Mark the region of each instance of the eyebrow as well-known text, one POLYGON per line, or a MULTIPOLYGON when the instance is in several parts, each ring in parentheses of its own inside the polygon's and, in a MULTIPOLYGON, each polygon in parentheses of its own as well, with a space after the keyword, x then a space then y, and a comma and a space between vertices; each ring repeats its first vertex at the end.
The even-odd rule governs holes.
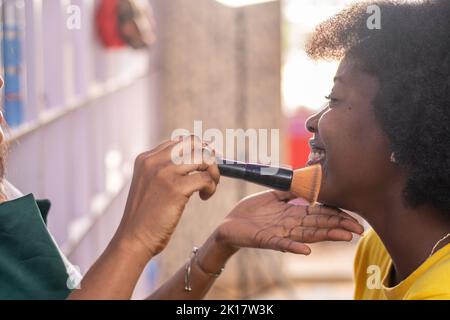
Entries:
POLYGON ((337 77, 334 78, 334 82, 344 82, 342 78, 342 77, 337 76, 337 77))

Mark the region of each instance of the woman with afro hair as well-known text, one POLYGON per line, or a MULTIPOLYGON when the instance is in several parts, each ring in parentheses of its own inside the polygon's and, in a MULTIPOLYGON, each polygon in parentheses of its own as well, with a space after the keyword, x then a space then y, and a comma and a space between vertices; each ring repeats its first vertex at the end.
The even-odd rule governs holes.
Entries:
POLYGON ((361 239, 355 261, 356 299, 450 299, 450 0, 430 0, 425 1, 371 1, 353 5, 319 25, 307 45, 307 54, 314 59, 329 59, 341 61, 325 108, 307 121, 307 129, 314 134, 311 144, 313 151, 320 152, 324 176, 320 199, 322 203, 356 212, 366 219, 373 228, 361 239), (379 7, 381 28, 373 29, 368 27, 369 12, 368 5, 379 7))

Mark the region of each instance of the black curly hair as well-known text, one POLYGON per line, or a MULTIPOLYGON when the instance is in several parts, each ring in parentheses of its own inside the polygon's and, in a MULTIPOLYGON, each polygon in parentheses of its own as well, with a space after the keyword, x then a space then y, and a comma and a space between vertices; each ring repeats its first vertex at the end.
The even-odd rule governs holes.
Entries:
POLYGON ((309 56, 315 59, 339 60, 345 58, 351 59, 361 70, 377 78, 380 83, 380 89, 373 103, 377 119, 390 140, 390 146, 396 157, 397 162, 406 171, 407 179, 404 195, 407 204, 413 208, 425 204, 432 206, 450 218, 450 0, 412 1, 368 1, 356 4, 346 9, 319 25, 307 45, 306 50, 309 56), (381 13, 381 29, 368 29, 367 20, 371 15, 367 10, 369 5, 378 5, 381 13))

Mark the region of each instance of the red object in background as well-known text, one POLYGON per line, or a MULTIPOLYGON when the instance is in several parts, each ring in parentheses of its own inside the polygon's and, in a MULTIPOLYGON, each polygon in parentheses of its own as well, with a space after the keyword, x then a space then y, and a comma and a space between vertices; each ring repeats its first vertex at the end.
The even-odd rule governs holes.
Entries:
POLYGON ((119 0, 118 13, 118 17, 119 31, 123 40, 132 48, 137 49, 141 49, 150 48, 156 41, 156 23, 154 17, 152 8, 148 1, 128 0, 119 0))
POLYGON ((119 18, 118 14, 119 6, 118 0, 102 0, 98 7, 96 15, 96 23, 99 36, 103 43, 107 48, 121 48, 126 46, 119 29, 119 18))
POLYGON ((305 126, 306 121, 312 113, 311 111, 305 108, 300 108, 296 113, 296 114, 288 119, 288 137, 289 143, 290 161, 290 165, 294 168, 301 168, 306 166, 310 152, 309 141, 312 136, 311 132, 308 132, 305 126))

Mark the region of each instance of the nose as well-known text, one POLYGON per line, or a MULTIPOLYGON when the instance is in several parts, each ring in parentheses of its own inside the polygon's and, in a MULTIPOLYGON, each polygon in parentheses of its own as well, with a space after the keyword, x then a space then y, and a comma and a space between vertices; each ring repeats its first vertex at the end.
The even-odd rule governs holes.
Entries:
POLYGON ((328 110, 328 106, 326 104, 321 110, 310 117, 306 120, 305 125, 306 129, 311 133, 318 133, 318 124, 320 119, 324 113, 328 110))
POLYGON ((319 119, 322 112, 320 112, 313 115, 307 119, 305 125, 307 130, 311 133, 315 133, 317 132, 318 124, 319 119))

